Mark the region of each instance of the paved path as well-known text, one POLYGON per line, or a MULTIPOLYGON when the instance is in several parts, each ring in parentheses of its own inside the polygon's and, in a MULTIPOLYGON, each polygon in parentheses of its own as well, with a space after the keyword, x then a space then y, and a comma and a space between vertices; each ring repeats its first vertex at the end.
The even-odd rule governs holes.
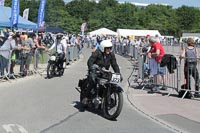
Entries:
MULTIPOLYGON (((193 99, 184 99, 178 98, 178 95, 176 91, 173 91, 171 95, 168 98, 167 94, 169 93, 169 89, 168 91, 161 91, 157 93, 149 93, 149 91, 146 87, 144 90, 128 87, 127 94, 128 94, 128 98, 132 104, 135 109, 142 113, 146 116, 159 122, 167 125, 173 128, 184 132, 199 133, 200 129, 200 99, 197 98, 193 99)), ((167 52, 172 54, 175 50, 178 56, 180 53, 177 47, 172 49, 169 48, 167 52)), ((137 86, 137 84, 132 82, 132 86, 137 86)))

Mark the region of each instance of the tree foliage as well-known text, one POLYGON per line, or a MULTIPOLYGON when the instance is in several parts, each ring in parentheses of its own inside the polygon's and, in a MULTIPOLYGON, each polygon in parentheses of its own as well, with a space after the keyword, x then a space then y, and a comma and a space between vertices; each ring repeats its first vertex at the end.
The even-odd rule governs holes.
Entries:
MULTIPOLYGON (((91 31, 100 28, 105 27, 115 31, 119 28, 138 29, 147 29, 158 30, 164 35, 173 35, 177 36, 184 32, 200 32, 200 9, 192 7, 184 6, 175 9, 170 6, 156 5, 150 5, 144 8, 138 8, 131 4, 126 2, 122 4, 117 2, 117 0, 102 0, 98 3, 95 2, 95 0, 73 0, 67 4, 62 0, 47 0, 45 12, 45 18, 46 26, 53 26, 60 27, 71 33, 79 33, 82 22, 87 22, 87 31, 91 31)), ((37 18, 40 0, 20 0, 20 14, 22 15, 24 9, 29 8, 30 10, 29 16, 29 20, 37 23, 37 18)), ((11 0, 5 0, 5 6, 11 6, 11 0)))

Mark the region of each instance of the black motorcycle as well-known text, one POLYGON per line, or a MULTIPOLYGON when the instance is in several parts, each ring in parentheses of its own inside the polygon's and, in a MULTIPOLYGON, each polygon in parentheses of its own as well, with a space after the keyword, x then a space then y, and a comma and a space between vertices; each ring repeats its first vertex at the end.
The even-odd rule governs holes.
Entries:
POLYGON ((57 53, 53 53, 55 54, 50 55, 52 54, 49 54, 50 56, 47 67, 47 78, 49 78, 49 79, 57 75, 60 76, 62 76, 64 73, 64 68, 60 68, 62 67, 58 65, 60 65, 59 62, 59 54, 57 53))
POLYGON ((89 84, 89 78, 88 74, 87 77, 83 79, 80 79, 78 84, 78 88, 76 88, 80 93, 80 102, 82 103, 83 98, 87 97, 88 99, 87 105, 83 104, 82 104, 84 108, 89 107, 93 107, 93 108, 101 110, 105 118, 110 120, 114 120, 118 117, 121 112, 123 104, 123 93, 122 95, 123 89, 117 84, 120 83, 120 74, 115 73, 111 73, 110 71, 103 69, 98 69, 96 72, 97 76, 96 78, 97 80, 96 89, 91 89, 89 96, 87 96, 88 92, 87 91, 89 84))

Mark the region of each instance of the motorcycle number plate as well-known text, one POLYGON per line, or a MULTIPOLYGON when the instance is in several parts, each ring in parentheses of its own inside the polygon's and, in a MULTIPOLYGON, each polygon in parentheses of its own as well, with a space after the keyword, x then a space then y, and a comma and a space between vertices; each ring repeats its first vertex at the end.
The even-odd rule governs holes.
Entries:
POLYGON ((116 84, 120 83, 120 78, 121 78, 119 74, 112 74, 112 77, 110 82, 116 84))
POLYGON ((51 61, 55 61, 56 60, 56 56, 51 56, 50 59, 51 61))

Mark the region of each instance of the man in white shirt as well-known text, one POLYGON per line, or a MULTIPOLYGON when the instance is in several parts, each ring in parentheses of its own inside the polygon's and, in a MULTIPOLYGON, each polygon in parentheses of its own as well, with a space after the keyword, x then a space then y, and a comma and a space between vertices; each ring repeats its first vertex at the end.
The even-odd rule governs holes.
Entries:
POLYGON ((61 42, 62 38, 62 35, 60 34, 59 33, 56 37, 56 41, 54 43, 49 49, 49 51, 50 51, 55 48, 56 48, 56 52, 58 53, 59 58, 58 62, 59 64, 58 65, 59 69, 63 69, 63 67, 64 60, 66 53, 66 49, 65 45, 61 42))

